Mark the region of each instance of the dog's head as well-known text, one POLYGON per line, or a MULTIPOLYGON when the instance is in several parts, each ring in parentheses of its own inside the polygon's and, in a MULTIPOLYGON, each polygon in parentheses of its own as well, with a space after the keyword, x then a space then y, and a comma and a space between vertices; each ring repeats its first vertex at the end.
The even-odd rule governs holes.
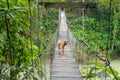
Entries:
POLYGON ((67 45, 69 41, 64 41, 64 44, 67 45))

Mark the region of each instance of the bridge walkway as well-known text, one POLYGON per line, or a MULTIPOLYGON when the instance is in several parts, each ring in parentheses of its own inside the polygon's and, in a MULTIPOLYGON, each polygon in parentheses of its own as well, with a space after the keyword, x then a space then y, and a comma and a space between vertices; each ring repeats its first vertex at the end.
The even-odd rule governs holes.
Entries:
MULTIPOLYGON (((51 67, 51 71, 50 80, 82 80, 81 76, 80 75, 80 71, 77 63, 73 53, 71 49, 70 44, 66 45, 64 50, 64 54, 59 54, 58 46, 56 44, 55 51, 55 52, 51 67)), ((63 12, 61 12, 61 24, 59 29, 59 33, 58 40, 62 41, 67 40, 67 29, 68 29, 67 27, 65 13, 63 12)))

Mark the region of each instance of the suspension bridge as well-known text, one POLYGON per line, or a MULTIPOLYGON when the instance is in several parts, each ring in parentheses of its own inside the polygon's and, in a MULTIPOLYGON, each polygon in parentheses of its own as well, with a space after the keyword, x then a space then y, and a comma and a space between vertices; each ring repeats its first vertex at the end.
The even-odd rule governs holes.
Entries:
MULTIPOLYGON (((50 80, 82 80, 80 75, 79 68, 79 67, 76 61, 70 46, 70 45, 69 43, 66 47, 65 45, 64 54, 59 54, 58 46, 55 47, 55 52, 52 64, 52 66, 50 80)), ((61 40, 59 41, 64 41, 68 40, 67 37, 68 36, 67 33, 67 28, 68 30, 67 26, 65 12, 61 12, 60 17, 60 25, 59 32, 58 41, 61 40)))
MULTIPOLYGON (((43 77, 39 80, 80 80, 89 79, 89 77, 94 76, 97 74, 97 66, 96 68, 97 61, 101 61, 105 64, 104 68, 105 70, 107 66, 111 71, 116 80, 118 80, 114 73, 110 64, 109 60, 104 57, 102 57, 96 52, 92 50, 88 44, 83 41, 77 40, 73 35, 67 25, 65 12, 64 11, 60 11, 59 14, 59 26, 55 33, 54 33, 53 37, 51 41, 52 47, 52 52, 49 56, 52 59, 47 59, 52 61, 49 64, 50 66, 48 71, 43 71, 45 75, 41 74, 45 77, 43 77), (66 45, 64 50, 64 54, 60 54, 60 51, 58 49, 58 41, 64 41, 67 40, 69 41, 68 45, 66 45), (85 73, 89 74, 87 75, 89 76, 85 76, 84 72, 85 73), (93 74, 91 71, 91 70, 95 72, 93 74), (93 75, 90 75, 91 74, 93 75)), ((31 74, 34 69, 32 67, 25 75, 21 80, 26 80, 30 79, 30 75, 32 76, 33 74, 31 74)), ((105 80, 111 80, 111 78, 108 78, 106 77, 107 73, 103 73, 106 74, 104 77, 105 80)), ((96 77, 95 77, 91 79, 94 80, 101 80, 100 78, 96 77)), ((48 68, 48 66, 46 67, 47 66, 42 66, 41 70, 48 68)), ((33 67, 34 65, 35 64, 36 64, 38 58, 42 56, 40 56, 34 61, 33 67)), ((43 58, 48 58, 48 56, 43 54, 43 58)), ((34 76, 36 74, 34 71, 34 76)), ((48 60, 46 59, 45 59, 46 61, 48 60)), ((48 61, 47 64, 48 65, 48 61)), ((44 63, 43 65, 45 65, 44 63)))
MULTIPOLYGON (((101 57, 98 52, 93 51, 89 45, 83 41, 81 40, 77 40, 73 34, 71 32, 68 25, 67 26, 67 21, 65 13, 65 11, 63 11, 59 8, 70 8, 68 7, 75 8, 97 8, 95 3, 84 3, 86 2, 80 3, 53 3, 45 2, 47 3, 40 2, 39 5, 43 5, 48 8, 49 7, 55 7, 60 9, 59 12, 59 26, 56 31, 52 37, 51 41, 48 43, 52 46, 47 47, 48 51, 45 51, 45 54, 39 54, 33 61, 33 58, 31 63, 32 63, 31 67, 21 74, 19 74, 23 76, 18 79, 19 80, 90 80, 101 80, 101 78, 98 78, 102 76, 102 79, 105 80, 111 80, 111 77, 107 77, 108 75, 105 70, 109 68, 109 70, 112 74, 112 76, 115 80, 119 80, 118 79, 114 73, 109 61, 106 57, 101 57), (65 46, 64 53, 65 54, 59 54, 60 52, 58 49, 58 41, 64 41, 66 40, 70 42, 65 46), (102 66, 103 71, 101 72, 103 73, 99 72, 99 66, 102 66), (100 61, 104 64, 96 66, 99 60, 100 61), (36 65, 40 65, 38 66, 36 68, 36 65), (98 75, 100 76, 95 76, 98 75)), ((5 11, 5 19, 7 31, 9 43, 9 47, 11 47, 10 40, 9 31, 9 27, 8 22, 6 16, 7 13, 5 11)), ((29 4, 29 10, 31 11, 31 9, 29 0, 28 0, 29 4)), ((10 75, 12 75, 12 65, 10 65, 11 68, 11 72, 10 75)), ((30 16, 31 18, 31 13, 30 11, 30 16)), ((30 18, 30 23, 31 23, 31 19, 30 18)), ((12 80, 12 77, 9 79, 12 80)), ((8 10, 9 12, 9 7, 8 10)))

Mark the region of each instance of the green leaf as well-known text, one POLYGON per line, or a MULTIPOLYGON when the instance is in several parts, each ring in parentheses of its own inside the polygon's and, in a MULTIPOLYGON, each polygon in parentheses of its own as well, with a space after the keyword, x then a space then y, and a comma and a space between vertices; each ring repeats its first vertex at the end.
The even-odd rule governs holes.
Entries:
POLYGON ((8 75, 4 74, 1 74, 0 76, 1 80, 9 80, 9 79, 8 75))
POLYGON ((14 19, 15 17, 16 16, 12 13, 10 12, 8 13, 10 17, 14 19))
POLYGON ((43 78, 45 75, 43 71, 39 71, 38 69, 37 73, 40 78, 43 78))
POLYGON ((0 59, 1 61, 5 61, 6 57, 5 59, 5 56, 1 56, 0 54, 0 59))
POLYGON ((97 77, 98 77, 103 80, 106 78, 111 77, 105 70, 100 71, 102 72, 97 73, 97 77))
POLYGON ((38 78, 34 76, 33 75, 33 80, 38 80, 38 78))
POLYGON ((95 73, 91 73, 87 75, 87 78, 92 78, 96 76, 96 74, 95 73))
POLYGON ((112 71, 113 71, 115 75, 119 75, 119 74, 113 67, 111 72, 110 68, 107 68, 106 70, 108 73, 113 75, 112 71))
POLYGON ((96 66, 100 68, 104 68, 104 67, 103 63, 99 62, 98 63, 97 61, 96 66))
POLYGON ((87 79, 90 78, 92 78, 96 76, 96 73, 93 73, 94 70, 96 70, 96 67, 90 67, 90 70, 88 74, 87 75, 87 79))

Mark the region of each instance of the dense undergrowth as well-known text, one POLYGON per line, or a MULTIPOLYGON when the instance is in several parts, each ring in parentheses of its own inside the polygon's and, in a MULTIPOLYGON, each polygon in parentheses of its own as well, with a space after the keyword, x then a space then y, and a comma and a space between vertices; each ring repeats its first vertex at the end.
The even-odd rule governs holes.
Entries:
MULTIPOLYGON (((35 1, 19 0, 20 1, 14 0, 12 0, 7 2, 7 0, 1 0, 0 3, 0 80, 8 80, 8 79, 12 80, 16 80, 21 78, 21 72, 23 76, 23 72, 24 73, 29 70, 31 66, 33 61, 41 54, 44 54, 44 49, 49 46, 48 44, 51 39, 51 38, 57 27, 58 13, 58 11, 53 9, 50 9, 50 11, 45 9, 45 7, 41 6, 38 7, 35 3, 35 1)), ((40 62, 36 63, 40 65, 40 62)))
MULTIPOLYGON (((40 53, 45 54, 44 50, 48 47, 49 47, 49 42, 58 25, 58 10, 57 10, 51 8, 47 9, 45 7, 41 6, 37 6, 35 1, 33 0, 0 0, 0 79, 3 80, 9 80, 7 79, 14 80, 18 80, 22 77, 21 75, 29 70, 31 66, 33 61, 37 58, 40 53)), ((84 26, 83 28, 82 19, 83 21, 82 16, 79 9, 72 9, 74 10, 67 9, 67 13, 68 25, 77 39, 82 40, 83 40, 90 45, 92 49, 98 52, 102 55, 106 55, 107 50, 108 52, 109 58, 115 58, 120 55, 120 25, 120 13, 119 0, 115 0, 111 3, 111 7, 110 4, 110 0, 98 0, 99 4, 99 7, 95 15, 89 16, 86 15, 84 19, 84 26)), ((96 64, 98 68, 97 69, 103 71, 100 71, 104 74, 100 74, 98 75, 104 77, 105 70, 104 65, 100 63, 96 64)), ((95 74, 89 73, 88 78, 94 77, 95 74)), ((91 71, 90 72, 94 71, 96 67, 90 67, 91 71)), ((36 66, 39 67, 40 63, 39 61, 36 66)), ((111 74, 110 70, 108 68, 107 72, 111 74)), ((118 72, 114 71, 118 78, 118 72)), ((63 0, 65 1, 69 1, 70 2, 74 0, 63 0)), ((82 0, 76 0, 78 2, 82 0)), ((57 1, 53 0, 51 0, 55 2, 57 1)), ((44 0, 47 1, 49 0, 44 0)))
MULTIPOLYGON (((120 47, 120 40, 119 42, 120 36, 120 29, 119 24, 120 26, 119 17, 120 13, 116 11, 115 13, 114 8, 115 10, 114 6, 112 6, 111 10, 107 7, 102 5, 102 6, 95 10, 95 9, 87 11, 85 8, 84 19, 83 18, 82 9, 66 9, 68 22, 68 27, 69 27, 76 38, 81 41, 81 40, 85 42, 89 45, 92 50, 99 53, 102 58, 103 56, 109 59, 110 60, 118 58, 120 55, 120 50, 119 45, 120 47)), ((103 80, 108 77, 112 79, 110 80, 114 80, 115 79, 114 76, 112 77, 109 76, 113 74, 110 69, 111 68, 104 68, 103 62, 97 62, 99 63, 95 63, 95 67, 91 66, 89 68, 90 71, 88 73, 84 72, 82 73, 87 74, 83 76, 84 78, 88 77, 87 79, 93 80, 92 79, 96 76, 103 80), (95 71, 97 72, 94 72, 95 71), (108 75, 105 75, 106 74, 108 75)), ((119 80, 120 77, 119 76, 119 70, 118 72, 113 68, 112 69, 113 71, 119 80)), ((81 57, 80 53, 78 53, 78 56, 81 57)), ((83 69, 86 69, 88 67, 83 67, 83 69)), ((83 59, 86 58, 85 56, 83 59)), ((118 9, 117 9, 118 11, 120 10, 118 9)))
POLYGON ((97 15, 87 16, 87 14, 84 18, 84 27, 83 24, 83 17, 81 14, 79 17, 78 13, 73 13, 74 12, 76 11, 77 12, 77 10, 73 10, 73 12, 71 10, 71 13, 68 13, 68 22, 69 26, 72 31, 72 32, 78 40, 82 40, 89 44, 93 50, 97 51, 102 54, 105 55, 107 50, 109 53, 109 57, 113 59, 114 57, 114 59, 118 56, 120 55, 119 51, 120 51, 119 45, 120 47, 120 43, 119 38, 120 40, 119 34, 120 36, 119 32, 120 30, 119 23, 120 25, 119 20, 119 18, 117 19, 118 21, 116 23, 112 23, 115 21, 111 18, 113 18, 113 15, 111 11, 111 15, 107 15, 109 14, 109 10, 108 13, 106 9, 104 11, 102 10, 103 8, 102 9, 98 9, 97 13, 95 14, 97 15), (116 32, 116 33, 113 32, 117 31, 116 32), (115 25, 117 26, 114 26, 115 25), (114 28, 115 27, 117 28, 114 28))

